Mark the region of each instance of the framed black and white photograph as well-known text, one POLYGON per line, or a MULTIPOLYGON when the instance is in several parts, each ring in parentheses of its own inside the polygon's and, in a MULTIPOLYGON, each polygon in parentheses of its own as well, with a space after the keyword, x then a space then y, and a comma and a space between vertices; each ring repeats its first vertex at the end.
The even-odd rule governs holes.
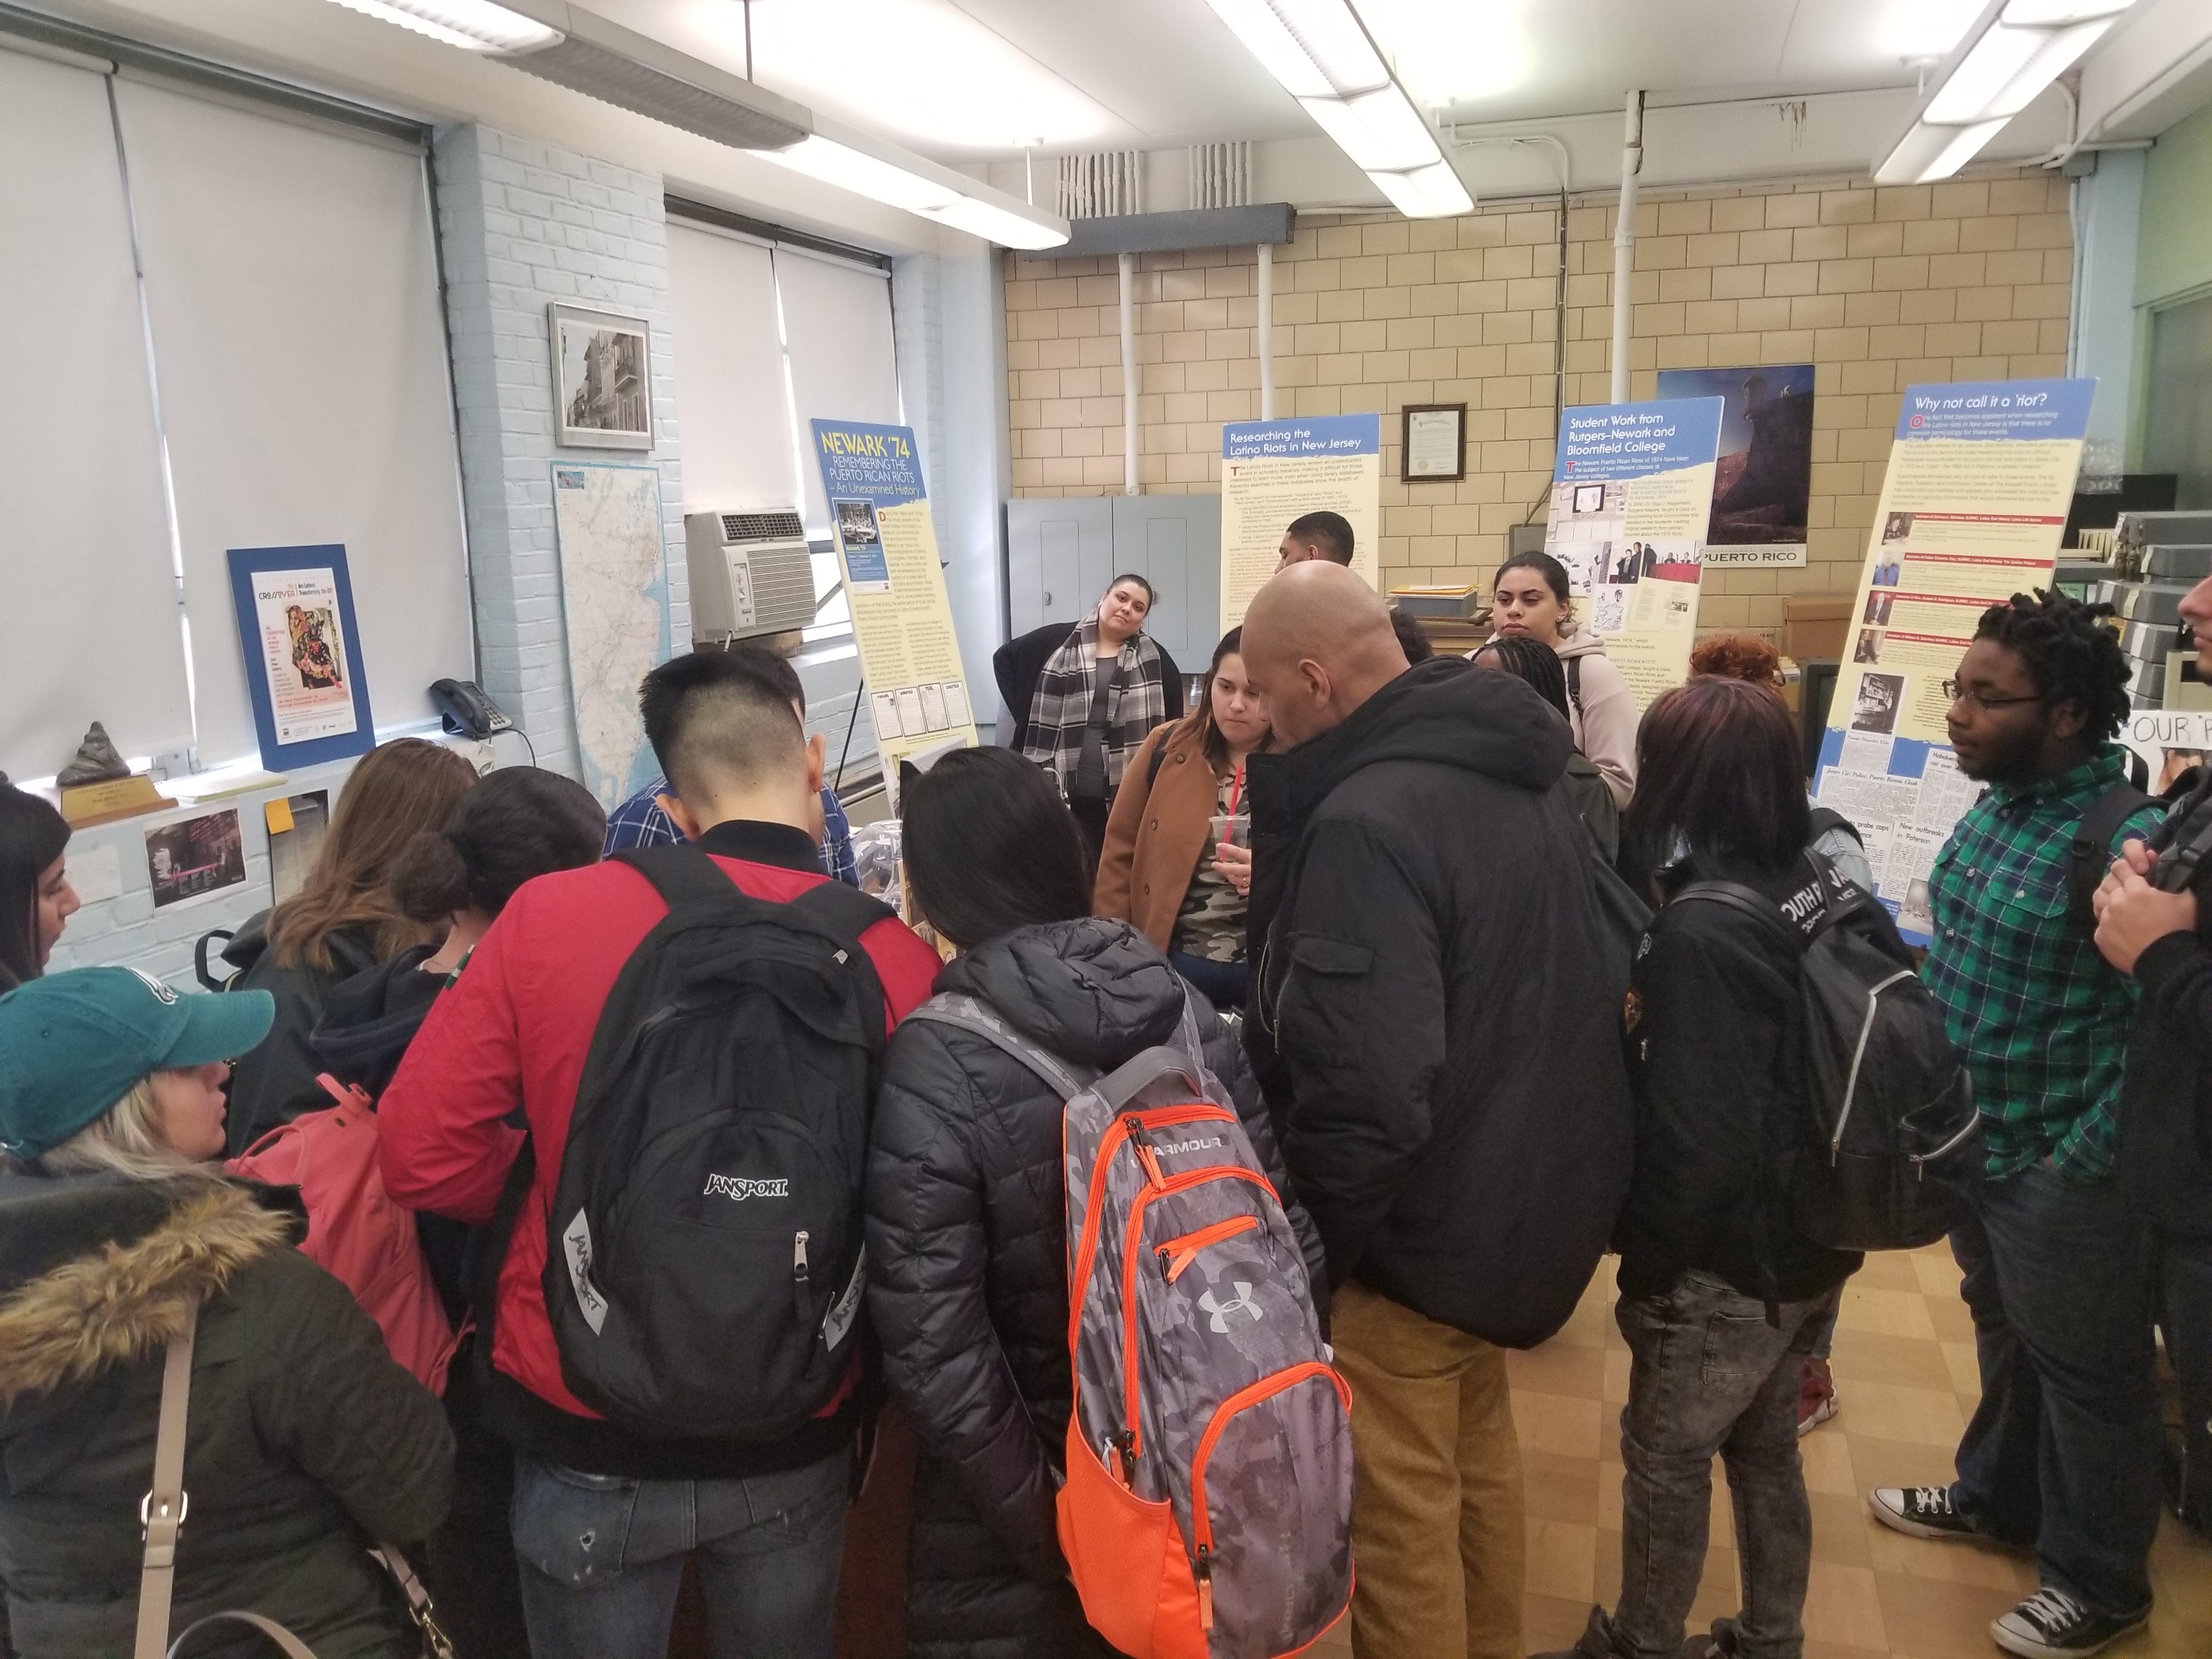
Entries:
POLYGON ((650 451, 653 447, 649 325, 644 319, 557 303, 549 305, 557 444, 562 447, 650 451))
POLYGON ((1466 477, 1464 432, 1467 404, 1461 403, 1447 404, 1405 405, 1401 416, 1401 481, 1410 482, 1461 480, 1466 477))

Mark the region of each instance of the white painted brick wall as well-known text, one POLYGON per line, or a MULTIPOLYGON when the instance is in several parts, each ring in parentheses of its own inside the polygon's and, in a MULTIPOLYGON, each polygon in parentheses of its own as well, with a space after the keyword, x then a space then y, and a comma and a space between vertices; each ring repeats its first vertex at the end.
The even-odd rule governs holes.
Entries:
POLYGON ((550 471, 555 459, 654 464, 659 470, 675 647, 688 646, 689 621, 662 180, 479 125, 441 128, 434 140, 438 221, 447 289, 446 307, 456 383, 463 483, 483 689, 532 736, 541 764, 578 775, 550 471), (555 301, 644 317, 651 325, 657 447, 649 453, 556 447, 547 307, 555 301))

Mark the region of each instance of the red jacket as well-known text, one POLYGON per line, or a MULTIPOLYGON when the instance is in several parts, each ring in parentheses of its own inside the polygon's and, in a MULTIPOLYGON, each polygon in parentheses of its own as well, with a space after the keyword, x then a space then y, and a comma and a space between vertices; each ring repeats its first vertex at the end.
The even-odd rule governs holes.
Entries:
MULTIPOLYGON (((508 1121, 520 1107, 538 1152, 533 1191, 520 1216, 500 1275, 491 1358, 495 1393, 507 1378, 537 1398, 487 1401, 487 1416, 504 1434, 570 1466, 609 1474, 700 1476, 783 1465, 810 1448, 710 1448, 696 1443, 631 1441, 599 1419, 566 1388, 542 1291, 545 1231, 579 1081, 603 1006, 628 957, 667 909, 643 875, 619 863, 607 863, 538 878, 520 889, 471 957, 455 985, 438 999, 379 1106, 382 1173, 387 1191, 399 1204, 479 1224, 490 1221, 524 1133, 508 1121)), ((812 839, 790 826, 741 821, 716 825, 700 842, 748 895, 785 902, 825 879, 812 839)), ((926 999, 941 964, 935 952, 902 923, 887 918, 862 936, 883 988, 890 1025, 926 999)))

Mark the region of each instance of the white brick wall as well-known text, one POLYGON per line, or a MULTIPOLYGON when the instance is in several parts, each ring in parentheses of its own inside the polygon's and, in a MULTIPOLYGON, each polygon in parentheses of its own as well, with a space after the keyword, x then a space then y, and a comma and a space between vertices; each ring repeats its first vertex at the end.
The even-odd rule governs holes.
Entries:
POLYGON ((434 141, 437 209, 458 403, 462 473, 477 629, 479 671, 484 690, 532 736, 540 763, 575 776, 579 773, 562 618, 550 467, 555 459, 655 464, 659 468, 672 605, 672 642, 688 643, 689 627, 662 180, 477 125, 441 128, 434 141), (546 305, 556 301, 602 307, 650 321, 657 444, 651 454, 556 447, 546 305))

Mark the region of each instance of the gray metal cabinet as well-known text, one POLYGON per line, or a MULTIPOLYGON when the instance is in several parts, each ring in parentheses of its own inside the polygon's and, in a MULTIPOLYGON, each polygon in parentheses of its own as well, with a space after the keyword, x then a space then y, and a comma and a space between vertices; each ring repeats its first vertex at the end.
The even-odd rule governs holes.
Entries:
POLYGON ((1146 629, 1186 672, 1202 672, 1218 635, 1221 502, 1218 494, 1012 500, 1006 504, 1010 638, 1051 622, 1076 622, 1085 615, 1115 574, 1131 571, 1143 575, 1155 586, 1156 602, 1146 629))

